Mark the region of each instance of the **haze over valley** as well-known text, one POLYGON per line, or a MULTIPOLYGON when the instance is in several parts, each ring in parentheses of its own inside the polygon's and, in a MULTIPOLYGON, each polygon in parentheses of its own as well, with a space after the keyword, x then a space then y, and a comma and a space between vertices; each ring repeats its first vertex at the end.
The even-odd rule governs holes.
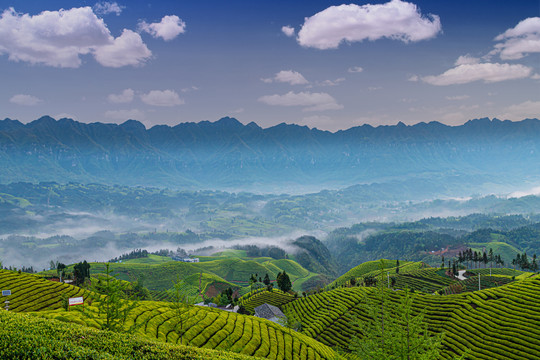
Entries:
POLYGON ((149 1, 9 0, 0 7, 0 359, 193 359, 246 360, 256 358, 291 360, 438 359, 539 359, 540 279, 540 51, 540 14, 537 2, 524 0, 432 1, 423 0, 301 1, 149 1))

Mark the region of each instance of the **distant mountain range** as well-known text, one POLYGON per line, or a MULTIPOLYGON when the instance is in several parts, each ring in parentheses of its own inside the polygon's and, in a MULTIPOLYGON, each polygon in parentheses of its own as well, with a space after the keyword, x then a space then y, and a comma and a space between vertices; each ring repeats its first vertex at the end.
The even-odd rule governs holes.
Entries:
POLYGON ((51 181, 153 186, 180 188, 245 189, 251 191, 264 191, 305 187, 315 189, 343 187, 355 184, 398 183, 421 186, 426 181, 440 186, 433 191, 449 194, 457 193, 456 187, 471 191, 495 186, 511 186, 531 182, 540 177, 540 120, 531 119, 515 122, 484 118, 472 120, 460 126, 448 126, 437 122, 375 127, 364 125, 333 133, 296 125, 282 124, 264 129, 252 122, 245 125, 233 118, 226 117, 215 122, 183 123, 172 127, 161 125, 147 129, 139 121, 129 120, 122 124, 82 123, 65 118, 58 120, 45 116, 27 124, 11 119, 0 120, 0 183, 23 181, 32 182, 51 181))

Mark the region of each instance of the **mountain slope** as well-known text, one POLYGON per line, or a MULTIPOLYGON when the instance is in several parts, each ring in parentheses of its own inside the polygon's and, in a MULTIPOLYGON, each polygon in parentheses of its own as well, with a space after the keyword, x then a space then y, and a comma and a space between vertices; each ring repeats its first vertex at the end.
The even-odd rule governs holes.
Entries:
MULTIPOLYGON (((493 181, 492 175, 498 174, 496 181, 502 184, 539 176, 540 170, 531 169, 530 164, 540 161, 540 120, 532 119, 517 122, 483 119, 472 120, 460 126, 451 127, 435 122, 417 124, 413 126, 398 125, 373 127, 366 125, 332 133, 295 125, 281 124, 264 130, 253 123, 245 125, 230 117, 215 122, 183 123, 172 127, 161 125, 147 129, 139 122, 130 120, 122 124, 81 123, 68 119, 55 120, 47 116, 26 124, 8 119, 0 121, 0 165, 4 170, 0 176, 0 183, 16 181, 73 181, 199 188, 238 188, 242 186, 259 189, 265 186, 342 186, 362 183, 402 181, 421 179, 429 184, 429 191, 452 192, 451 186, 469 181, 476 187, 493 181), (431 180, 443 178, 451 185, 431 180)), ((416 188, 413 180, 406 186, 416 188)))

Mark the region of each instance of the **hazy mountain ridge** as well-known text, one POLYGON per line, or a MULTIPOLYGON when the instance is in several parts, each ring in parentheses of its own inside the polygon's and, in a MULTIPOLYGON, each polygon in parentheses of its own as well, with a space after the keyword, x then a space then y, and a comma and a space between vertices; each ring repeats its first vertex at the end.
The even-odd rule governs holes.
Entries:
POLYGON ((0 121, 0 164, 4 170, 0 176, 0 182, 7 183, 14 181, 74 181, 195 188, 237 188, 249 186, 250 190, 267 186, 310 185, 325 187, 413 179, 463 178, 474 186, 489 181, 513 183, 515 179, 535 178, 540 175, 540 170, 530 166, 540 160, 540 119, 529 119, 517 122, 483 119, 472 120, 460 126, 448 126, 437 122, 377 127, 365 125, 333 133, 303 126, 283 124, 264 129, 253 123, 245 125, 232 118, 223 118, 215 122, 183 123, 172 127, 160 125, 147 129, 140 122, 129 120, 122 124, 82 123, 68 119, 58 120, 45 116, 28 124, 8 119, 0 121))

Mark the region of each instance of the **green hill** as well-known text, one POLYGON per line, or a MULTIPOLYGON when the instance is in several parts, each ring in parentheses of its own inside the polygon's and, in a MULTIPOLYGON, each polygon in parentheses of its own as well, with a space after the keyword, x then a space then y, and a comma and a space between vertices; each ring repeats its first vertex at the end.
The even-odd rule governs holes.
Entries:
MULTIPOLYGON (((355 279, 370 275, 372 275, 380 270, 381 260, 371 261, 365 262, 351 269, 331 283, 328 287, 339 286, 343 284, 351 279, 355 279)), ((400 261, 400 272, 405 272, 406 270, 410 270, 417 269, 421 267, 421 263, 417 262, 400 261)), ((383 267, 385 271, 390 271, 395 273, 395 271, 397 260, 391 260, 383 259, 383 267)))
POLYGON ((93 359, 114 360, 134 359, 149 360, 204 360, 208 359, 225 360, 237 360, 250 359, 251 357, 224 351, 219 351, 164 343, 137 336, 120 334, 108 331, 103 331, 83 326, 11 312, 0 311, 0 359, 50 359, 65 360, 72 359, 89 360, 93 359))
MULTIPOLYGON (((266 358, 297 359, 336 359, 336 354, 330 348, 303 334, 292 331, 267 320, 206 307, 192 306, 184 307, 180 314, 171 303, 146 301, 132 302, 135 306, 128 312, 124 329, 132 329, 140 336, 165 342, 176 344, 181 342, 196 347, 241 353, 247 355, 266 358), (179 327, 182 322, 184 331, 179 327)), ((0 282, 3 290, 7 286, 13 290, 13 312, 33 310, 36 316, 93 327, 99 329, 105 321, 104 315, 99 312, 99 296, 70 285, 60 284, 40 278, 34 275, 2 270, 0 274, 0 282), (91 303, 85 302, 84 312, 78 307, 69 312, 61 309, 61 300, 67 293, 94 299, 91 303), (45 304, 37 294, 49 294, 53 300, 45 304)), ((44 354, 57 352, 59 347, 70 349, 76 345, 69 343, 63 344, 64 338, 57 332, 66 327, 53 321, 51 327, 39 329, 41 323, 37 320, 27 326, 35 328, 43 337, 44 354), (59 337, 51 339, 49 335, 59 337)), ((132 339, 130 335, 125 338, 128 343, 117 349, 104 348, 103 358, 115 358, 117 353, 119 358, 138 358, 135 348, 145 348, 144 344, 137 346, 138 337, 132 339), (108 357, 108 351, 112 351, 112 357, 108 357), (127 351, 127 356, 121 351, 127 351)), ((22 338, 10 337, 22 347, 33 345, 38 339, 34 331, 22 338)), ((87 353, 95 354, 98 349, 89 344, 90 348, 73 348, 82 354, 80 358, 92 358, 87 353)), ((6 354, 16 353, 16 349, 11 346, 6 346, 6 354)), ((122 336, 118 335, 115 339, 122 342, 122 336)), ((0 355, 4 349, 0 347, 0 355)))
POLYGON ((5 290, 11 290, 12 295, 8 297, 10 310, 19 312, 28 311, 37 311, 55 309, 60 309, 63 305, 63 300, 72 297, 94 297, 95 295, 81 288, 57 282, 50 281, 36 275, 5 270, 0 270, 0 289, 5 290))
MULTIPOLYGON (((538 324, 540 320, 540 275, 532 277, 503 286, 464 294, 444 296, 437 295, 415 294, 413 306, 416 312, 423 309, 427 312, 425 319, 431 332, 445 332, 443 343, 443 357, 448 359, 461 354, 470 349, 465 359, 538 359, 540 355, 540 345, 538 324)), ((303 333, 329 346, 348 350, 351 338, 361 335, 353 324, 355 318, 367 320, 363 305, 367 296, 372 296, 373 288, 352 287, 337 289, 295 300, 284 306, 285 314, 298 316, 303 325, 303 333)), ((392 291, 388 294, 395 305, 404 292, 392 291)))

